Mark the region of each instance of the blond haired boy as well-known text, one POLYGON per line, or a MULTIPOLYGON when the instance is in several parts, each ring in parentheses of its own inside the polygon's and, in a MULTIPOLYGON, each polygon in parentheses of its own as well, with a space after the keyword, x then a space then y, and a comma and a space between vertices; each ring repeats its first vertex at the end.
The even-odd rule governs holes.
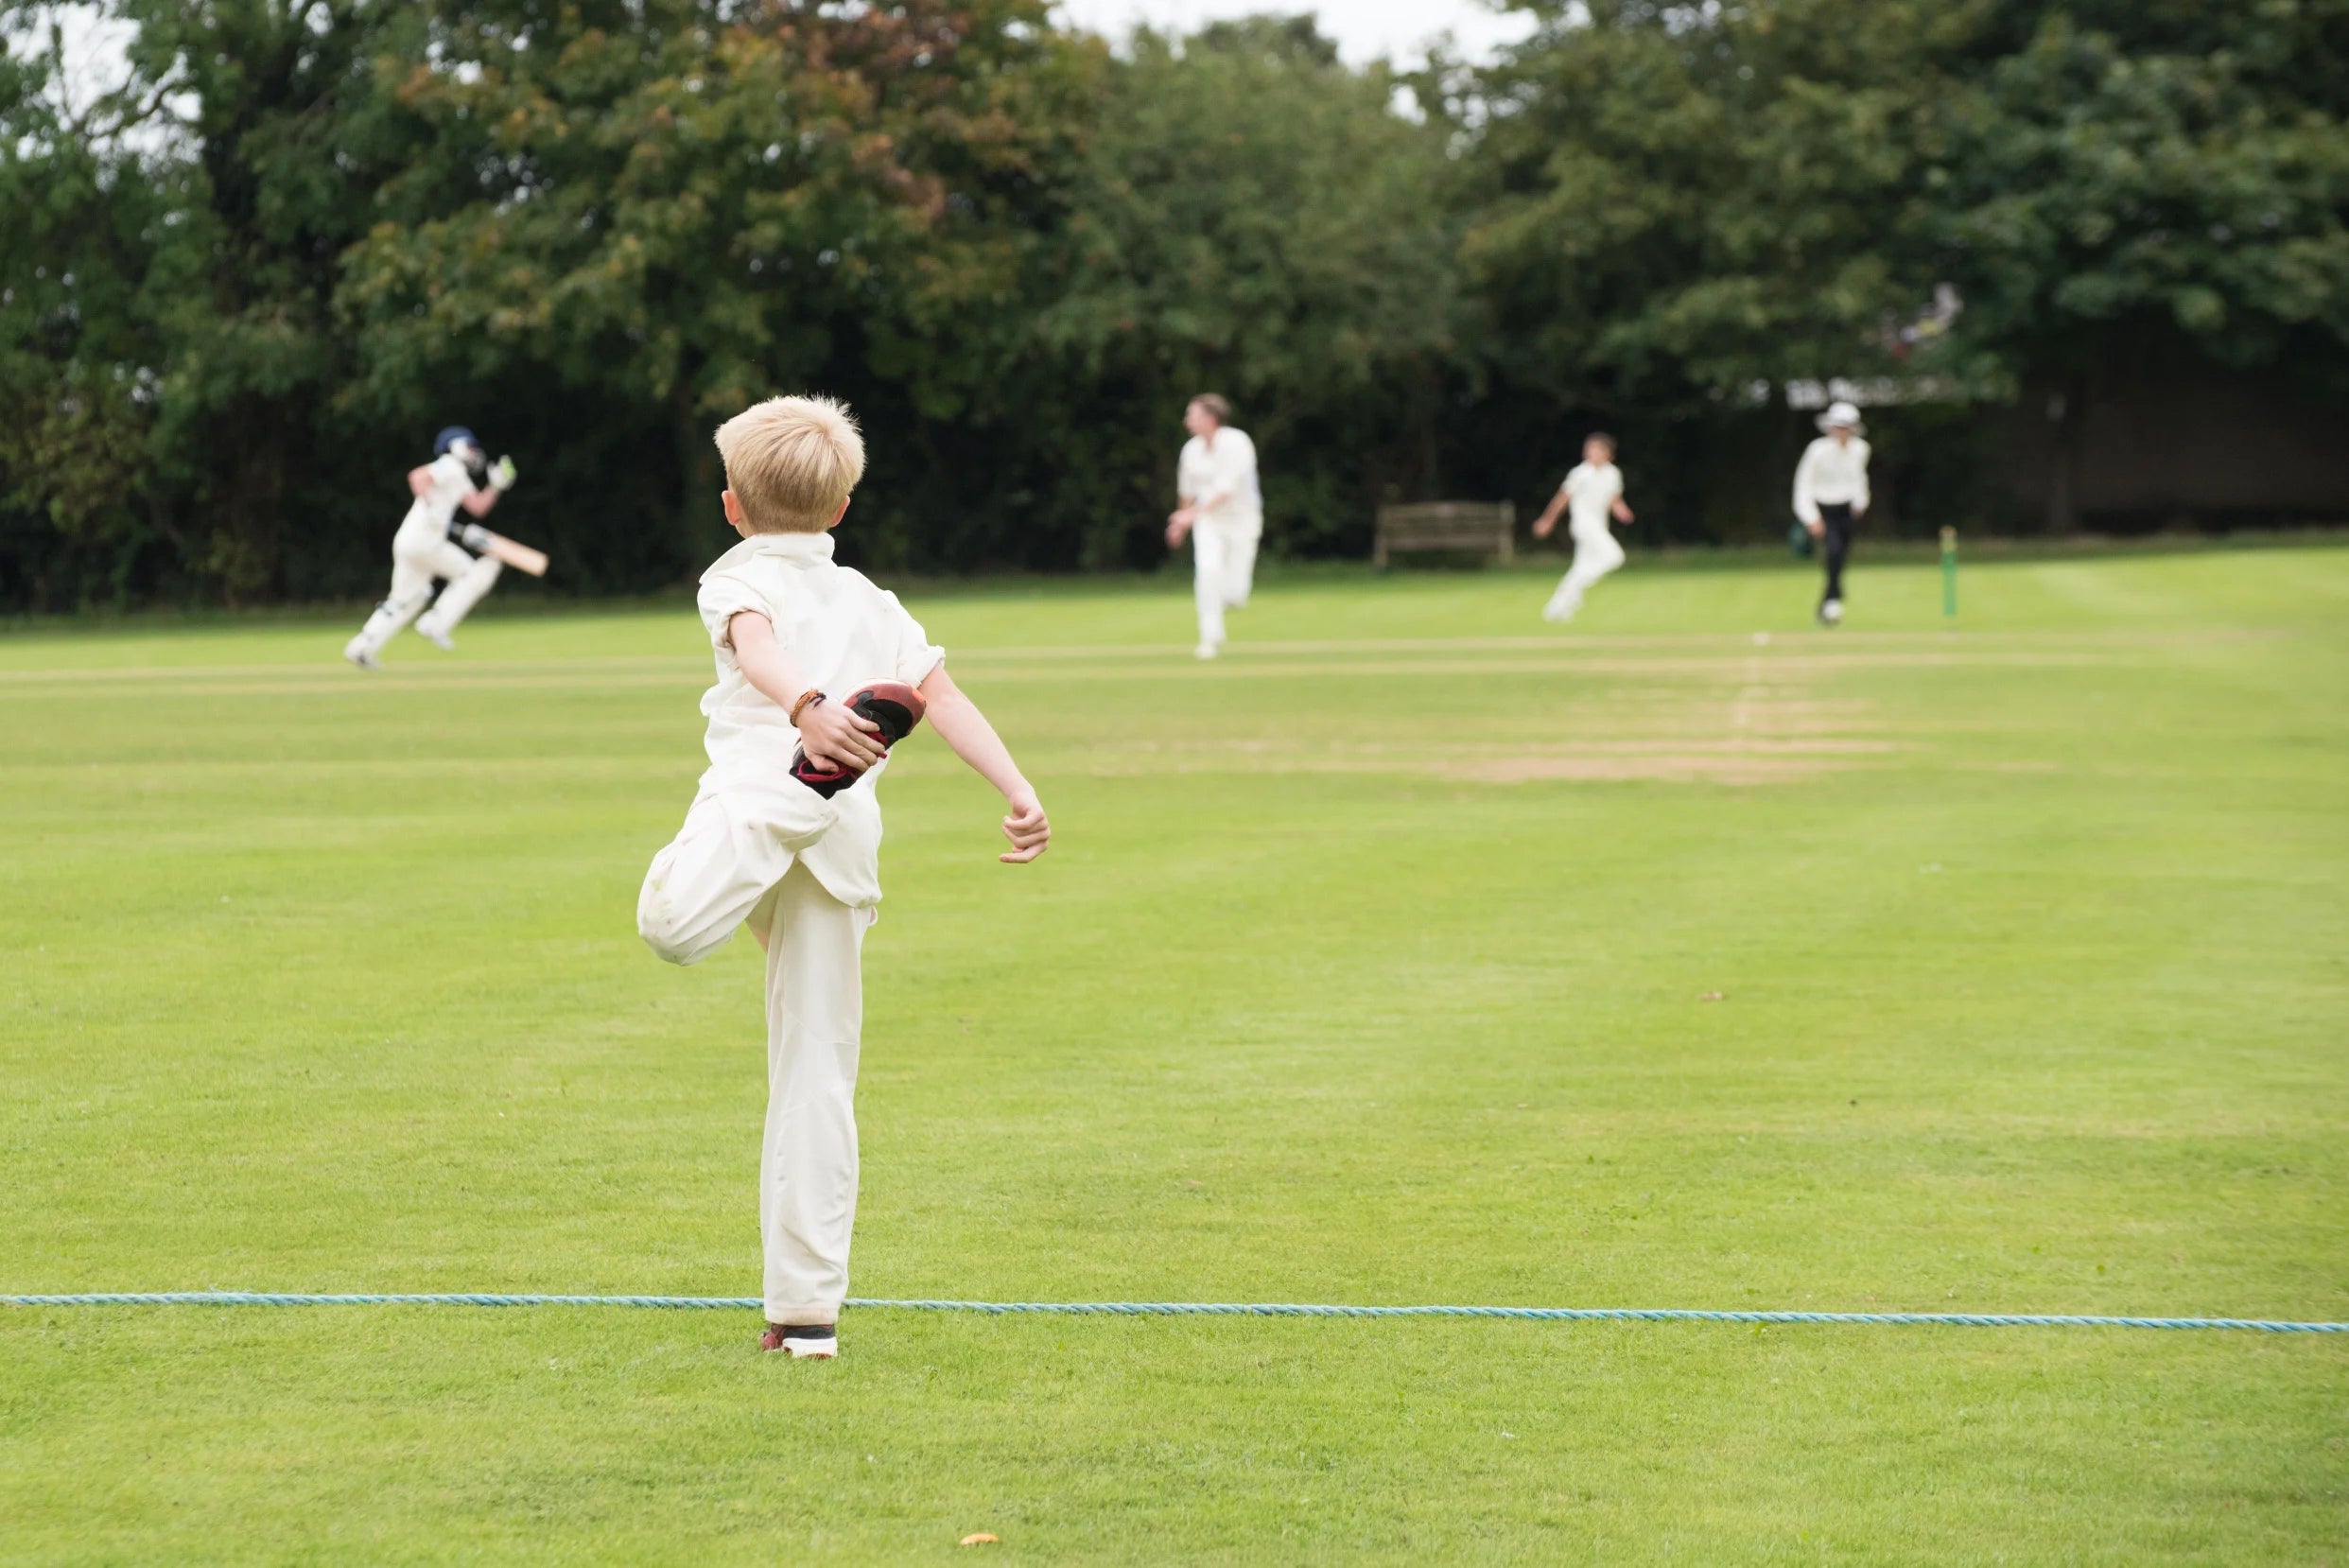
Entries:
POLYGON ((1005 862, 1029 862, 1047 848, 1051 829, 1037 796, 983 715, 956 687, 937 648, 895 596, 833 561, 832 534, 865 467, 861 438, 846 409, 825 397, 783 397, 757 404, 716 432, 728 480, 722 506, 742 540, 703 574, 697 606, 713 642, 718 681, 702 700, 709 761, 680 833, 652 859, 636 911, 641 936, 665 960, 696 963, 747 923, 765 949, 769 1092, 759 1180, 767 1350, 825 1358, 836 1352, 836 1318, 844 1298, 859 1175, 853 1100, 861 1029, 861 945, 881 896, 878 878, 881 818, 875 792, 887 757, 879 728, 832 698, 877 679, 915 687, 936 733, 1007 800, 1005 862), (827 797, 791 775, 795 751, 861 777, 827 797))

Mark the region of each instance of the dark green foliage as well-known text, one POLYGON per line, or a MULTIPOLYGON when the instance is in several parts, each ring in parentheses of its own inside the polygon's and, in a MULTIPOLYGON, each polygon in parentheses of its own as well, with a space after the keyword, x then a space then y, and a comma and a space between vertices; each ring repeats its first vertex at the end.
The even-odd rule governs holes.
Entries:
POLYGON ((1158 560, 1181 403, 1201 389, 1227 392, 1263 450, 1271 548, 1290 555, 1359 551, 1380 498, 1512 496, 1535 503, 1594 426, 1622 434, 1642 498, 1635 541, 1772 535, 1805 422, 1754 389, 1799 377, 1881 376, 1936 390, 1937 402, 1874 412, 1888 526, 2008 520, 2014 503, 1985 485, 2004 407, 2083 409, 2132 379, 2222 366, 2271 373, 2319 399, 2349 395, 2349 0, 1753 0, 1747 5, 1546 4, 1538 35, 1488 70, 1348 68, 1308 22, 1257 18, 1119 50, 1055 29, 1044 0, 912 0, 851 9, 777 0, 108 0, 108 73, 68 72, 54 7, 0 1, 0 607, 373 594, 403 497, 399 478, 441 423, 467 422, 524 464, 506 525, 557 555, 556 592, 614 592, 682 580, 722 544, 710 428, 757 395, 822 387, 860 409, 875 459, 849 549, 893 570, 1135 566, 1158 560), (1966 301, 1954 331, 1912 343, 1896 330, 1945 282, 1966 301))
POLYGON ((1456 236, 1443 132, 1392 113, 1394 84, 1384 71, 1349 72, 1307 24, 1258 21, 1211 26, 1178 52, 1171 40, 1143 34, 1111 75, 1105 106, 1076 181, 1065 249, 1040 322, 1044 344, 1064 371, 1061 417, 1086 430, 1088 462, 1116 476, 1094 514, 1119 533, 1088 537, 1087 558, 1149 557, 1171 493, 1181 406, 1202 390, 1224 392, 1263 452, 1270 542, 1275 549, 1366 549, 1369 512, 1386 486, 1414 490, 1432 479, 1432 423, 1446 377, 1467 363, 1453 258, 1456 236))
POLYGON ((1468 172, 1477 195, 1462 261, 1493 317, 1494 399, 1538 427, 1566 412, 1629 429, 1668 473, 1674 511, 1698 510, 1708 526, 1687 531, 1767 536, 1784 522, 1778 484, 1805 428, 1770 415, 1772 461, 1750 469, 1726 453, 1753 446, 1733 409, 1749 382, 1834 375, 1931 381, 1945 401, 1877 415, 1878 463, 1892 497, 1934 497, 1946 520, 2002 519, 1979 475, 2000 460, 1997 420, 1952 415, 2033 391, 2063 392, 2072 408, 2149 374, 2190 379, 2212 363, 2275 369, 2309 396, 2349 392, 2349 7, 2339 0, 2101 0, 2052 5, 2034 0, 1770 0, 1741 6, 1660 6, 1636 0, 1594 0, 1551 20, 1515 60, 1470 81, 1467 108, 1488 117, 1468 172), (1945 282, 1958 287, 1966 311, 1950 335, 1911 345, 1894 332, 1945 282))
POLYGON ((2015 362, 2066 349, 2076 361, 2091 357, 2111 327, 2161 328, 2221 362, 2265 366, 2303 352, 2335 359, 2349 332, 2349 143, 2340 119, 2349 100, 2349 7, 2335 0, 2271 0, 2257 4, 2004 5, 1984 31, 1997 52, 1948 96, 1945 163, 1927 171, 1940 197, 1923 228, 1973 285, 1974 333, 2015 362))

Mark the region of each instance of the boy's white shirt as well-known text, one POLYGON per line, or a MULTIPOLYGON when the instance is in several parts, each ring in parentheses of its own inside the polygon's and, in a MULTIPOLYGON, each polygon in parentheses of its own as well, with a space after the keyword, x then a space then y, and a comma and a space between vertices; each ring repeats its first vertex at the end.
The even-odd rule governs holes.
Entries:
POLYGON ((1586 462, 1575 464, 1561 483, 1560 490, 1569 499, 1569 531, 1575 535, 1609 533, 1611 505, 1624 495, 1624 484, 1620 469, 1612 462, 1595 466, 1586 462))
MULTIPOLYGON (((947 656, 897 600, 857 571, 834 564, 834 539, 827 533, 755 534, 726 552, 703 574, 696 605, 711 638, 718 680, 700 704, 708 723, 705 744, 711 763, 701 783, 705 793, 747 777, 769 789, 788 770, 799 738, 787 711, 749 684, 738 666, 728 629, 734 615, 750 610, 769 618, 777 643, 791 653, 805 680, 835 700, 844 700, 860 684, 885 678, 918 686, 947 656)), ((825 803, 809 792, 809 800, 836 810, 836 821, 799 858, 833 897, 856 909, 879 902, 879 854, 882 824, 876 790, 887 758, 825 803)))
POLYGON ((1799 519, 1807 525, 1818 525, 1820 504, 1850 504, 1863 513, 1870 501, 1868 469, 1870 448, 1866 441, 1855 436, 1844 444, 1826 434, 1810 442, 1797 467, 1793 491, 1793 508, 1799 519))
POLYGON ((1262 506, 1256 454, 1251 438, 1244 431, 1228 427, 1218 427, 1211 450, 1201 436, 1191 436, 1178 457, 1177 493, 1188 501, 1202 502, 1216 497, 1214 504, 1201 507, 1198 522, 1205 526, 1222 526, 1246 531, 1262 531, 1262 506))
POLYGON ((394 549, 414 552, 435 547, 446 541, 448 528, 461 502, 476 490, 463 460, 445 452, 426 466, 431 479, 426 492, 414 500, 395 537, 394 549))

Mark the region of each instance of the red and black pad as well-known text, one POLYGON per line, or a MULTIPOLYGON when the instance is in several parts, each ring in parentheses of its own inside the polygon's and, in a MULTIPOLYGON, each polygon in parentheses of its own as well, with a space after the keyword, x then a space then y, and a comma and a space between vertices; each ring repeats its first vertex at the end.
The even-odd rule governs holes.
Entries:
MULTIPOLYGON (((885 753, 915 728, 926 710, 925 701, 913 687, 895 681, 879 681, 862 686, 845 701, 850 710, 879 727, 880 746, 885 753)), ((854 783, 861 775, 844 770, 820 771, 806 756, 804 748, 794 753, 791 776, 826 798, 854 783)))

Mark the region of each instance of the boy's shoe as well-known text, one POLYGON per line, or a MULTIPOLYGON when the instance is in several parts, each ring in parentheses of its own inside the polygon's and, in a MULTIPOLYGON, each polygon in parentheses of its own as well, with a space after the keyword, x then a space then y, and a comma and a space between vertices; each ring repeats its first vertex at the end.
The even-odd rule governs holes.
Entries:
POLYGON ((1202 661, 1213 660, 1220 655, 1220 645, 1203 641, 1194 649, 1194 657, 1202 661))
POLYGON ((1843 607, 1839 599, 1828 599, 1821 601, 1817 612, 1818 621, 1823 625, 1830 626, 1838 625, 1843 618, 1843 607))
POLYGON ((444 652, 453 652, 454 647, 453 639, 447 632, 429 630, 420 627, 418 631, 429 643, 444 652))
MULTIPOLYGON (((915 728, 927 708, 924 700, 914 688, 901 682, 886 681, 865 684, 845 701, 851 711, 878 726, 883 754, 915 728)), ((862 775, 845 770, 825 772, 817 770, 801 748, 794 753, 790 775, 826 799, 852 785, 862 775)))
POLYGON ((373 671, 381 669, 380 662, 374 651, 360 638, 356 637, 348 643, 343 651, 343 657, 359 669, 373 671))
POLYGON ((760 1350, 768 1352, 786 1351, 794 1359, 831 1359, 837 1355, 837 1333, 834 1325, 780 1325, 769 1323, 759 1342, 760 1350))

